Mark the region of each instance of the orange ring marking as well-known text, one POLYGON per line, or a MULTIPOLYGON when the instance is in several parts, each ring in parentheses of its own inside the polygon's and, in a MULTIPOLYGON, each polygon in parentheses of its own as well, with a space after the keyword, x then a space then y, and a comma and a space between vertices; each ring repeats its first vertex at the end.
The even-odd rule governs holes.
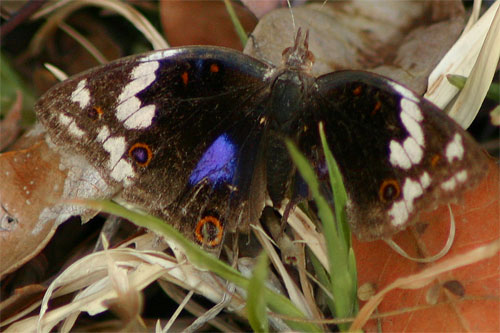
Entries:
POLYGON ((144 167, 148 165, 150 163, 153 154, 152 151, 148 145, 144 143, 135 143, 135 144, 131 146, 128 153, 131 158, 140 166, 144 167), (138 148, 144 148, 147 152, 147 160, 144 162, 140 162, 135 159, 132 154, 135 149, 137 149, 138 148))
POLYGON ((400 187, 398 182, 394 179, 385 179, 379 189, 379 196, 380 200, 384 202, 388 202, 388 201, 399 197, 400 193, 400 187), (389 186, 390 186, 392 185, 396 192, 395 193, 390 199, 386 199, 384 194, 385 189, 389 186))
POLYGON ((213 216, 204 216, 198 223, 195 230, 195 236, 199 243, 206 244, 211 247, 214 247, 220 244, 222 240, 224 228, 220 220, 213 216), (206 223, 210 223, 217 228, 218 232, 215 238, 206 242, 203 234, 202 229, 206 223))

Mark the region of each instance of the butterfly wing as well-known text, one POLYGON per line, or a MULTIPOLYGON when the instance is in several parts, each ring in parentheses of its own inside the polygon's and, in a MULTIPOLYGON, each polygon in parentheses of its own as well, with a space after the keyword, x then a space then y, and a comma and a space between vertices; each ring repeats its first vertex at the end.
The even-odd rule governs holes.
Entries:
MULTIPOLYGON (((318 97, 310 112, 315 122, 324 121, 326 137, 342 173, 348 196, 347 214, 353 231, 360 240, 371 240, 390 236, 415 221, 419 211, 428 210, 439 204, 455 199, 458 193, 477 184, 486 171, 486 156, 472 138, 457 124, 431 103, 396 82, 371 73, 358 71, 340 71, 317 78, 318 97)), ((302 145, 310 151, 321 148, 316 133, 315 138, 305 135, 302 145)))
POLYGON ((70 79, 54 87, 39 100, 35 108, 41 122, 45 125, 50 139, 63 149, 82 155, 124 199, 162 217, 192 238, 206 246, 215 248, 220 244, 226 229, 235 229, 238 222, 245 226, 247 221, 256 218, 263 206, 264 188, 262 170, 257 166, 261 133, 260 109, 254 106, 261 105, 268 92, 264 78, 270 69, 267 65, 234 51, 207 47, 190 47, 153 52, 148 54, 124 58, 70 79), (248 195, 254 189, 263 195, 248 195))

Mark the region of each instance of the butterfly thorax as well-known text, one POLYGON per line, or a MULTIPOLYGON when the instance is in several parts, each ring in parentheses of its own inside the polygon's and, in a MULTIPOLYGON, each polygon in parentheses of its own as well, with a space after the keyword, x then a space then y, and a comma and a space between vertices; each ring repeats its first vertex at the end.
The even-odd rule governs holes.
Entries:
POLYGON ((290 70, 286 69, 277 74, 271 88, 269 109, 270 125, 271 129, 278 129, 282 134, 293 135, 293 131, 297 130, 297 121, 303 117, 302 113, 307 103, 308 98, 311 94, 309 92, 314 85, 315 78, 311 75, 303 71, 297 70, 290 70))
POLYGON ((303 117, 303 111, 308 103, 307 99, 312 96, 311 91, 314 86, 315 77, 310 74, 312 66, 314 62, 314 55, 308 49, 308 32, 302 34, 301 28, 297 32, 293 46, 285 49, 282 54, 282 62, 281 67, 276 70, 276 73, 271 81, 270 94, 269 113, 271 129, 275 129, 288 136, 292 136, 301 125, 296 121, 303 117))

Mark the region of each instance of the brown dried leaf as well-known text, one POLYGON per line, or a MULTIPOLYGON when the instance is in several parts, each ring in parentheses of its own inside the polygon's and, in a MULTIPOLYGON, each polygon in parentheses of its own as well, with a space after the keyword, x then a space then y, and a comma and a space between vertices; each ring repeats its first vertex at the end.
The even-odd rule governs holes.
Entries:
MULTIPOLYGON (((223 2, 205 1, 160 1, 160 12, 165 35, 168 41, 171 46, 190 45, 212 45, 223 46, 241 50, 242 46, 226 8, 223 2)), ((251 32, 256 23, 255 17, 245 8, 236 2, 232 2, 238 18, 247 32, 251 32)))
POLYGON ((1 217, 0 232, 0 249, 2 249, 2 260, 0 260, 0 276, 14 270, 33 257, 42 249, 50 239, 55 231, 55 218, 45 218, 43 211, 61 197, 64 189, 64 181, 67 175, 65 171, 60 170, 53 166, 59 164, 59 156, 51 151, 43 141, 39 141, 36 145, 28 149, 0 154, 0 173, 2 177, 2 184, 0 188, 1 217))
MULTIPOLYGON (((459 1, 447 2, 448 10, 447 14, 436 15, 441 21, 429 21, 428 12, 434 7, 433 2, 409 1, 400 2, 386 1, 375 2, 355 1, 343 3, 335 3, 324 5, 315 4, 293 9, 295 26, 310 30, 310 50, 314 53, 316 60, 312 73, 319 75, 342 69, 366 69, 392 78, 407 85, 421 94, 426 90, 427 76, 437 63, 458 37, 463 25, 463 7, 459 1)), ((290 11, 285 9, 271 12, 260 21, 246 47, 244 52, 277 65, 281 63, 281 51, 292 44, 294 33, 290 11)))
POLYGON ((33 144, 30 148, 0 154, 0 173, 3 178, 0 188, 0 202, 1 206, 0 217, 0 232, 2 236, 0 240, 0 246, 2 250, 6 249, 0 262, 0 276, 11 272, 39 253, 51 238, 57 226, 72 216, 81 216, 83 222, 87 221, 97 213, 82 207, 65 204, 64 201, 75 198, 111 198, 115 192, 115 188, 110 188, 102 179, 95 169, 79 157, 66 154, 60 154, 48 146, 43 132, 36 133, 36 129, 20 140, 19 146, 33 144))
MULTIPOLYGON (((379 314, 393 313, 391 315, 378 319, 383 331, 481 331, 498 330, 500 326, 500 293, 498 287, 500 272, 500 253, 493 257, 441 274, 437 277, 438 290, 435 284, 412 290, 404 289, 397 289, 387 293, 377 309, 379 314), (441 287, 448 281, 457 281, 464 287, 465 295, 461 298, 445 290, 441 287), (429 299, 436 300, 429 304, 429 299), (436 294, 430 297, 429 293, 436 294)), ((399 278, 416 274, 426 268, 467 252, 482 245, 498 241, 500 235, 499 188, 499 170, 495 162, 491 160, 489 174, 477 188, 466 193, 462 205, 451 205, 456 224, 456 235, 454 243, 449 253, 437 263, 421 264, 402 258, 381 241, 366 243, 354 241, 354 245, 357 259, 359 284, 371 283, 380 290, 399 278)), ((426 223, 398 234, 395 239, 411 256, 429 256, 439 251, 447 240, 450 216, 447 207, 441 207, 435 211, 421 216, 421 220, 426 223)), ((363 327, 367 331, 377 330, 377 320, 371 320, 363 327)))

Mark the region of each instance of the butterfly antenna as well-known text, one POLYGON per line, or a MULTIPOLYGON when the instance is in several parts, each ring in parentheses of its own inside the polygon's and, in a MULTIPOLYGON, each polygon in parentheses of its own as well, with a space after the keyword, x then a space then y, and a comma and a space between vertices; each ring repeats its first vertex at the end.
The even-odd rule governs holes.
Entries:
POLYGON ((287 0, 287 4, 290 11, 291 19, 292 19, 293 31, 296 31, 297 28, 296 27, 294 15, 292 7, 290 0, 287 0))

